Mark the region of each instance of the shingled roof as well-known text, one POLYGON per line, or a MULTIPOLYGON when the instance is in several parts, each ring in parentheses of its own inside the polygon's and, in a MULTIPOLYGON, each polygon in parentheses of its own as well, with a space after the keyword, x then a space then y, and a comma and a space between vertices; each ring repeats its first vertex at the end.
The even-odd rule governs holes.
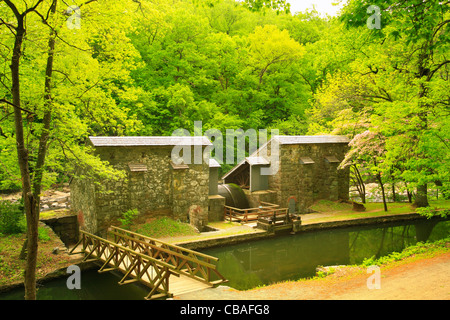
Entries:
POLYGON ((345 136, 323 135, 319 136, 274 136, 274 140, 275 138, 281 144, 309 144, 330 143, 349 143, 350 140, 345 136))
POLYGON ((93 137, 89 137, 89 138, 93 146, 98 147, 122 147, 145 146, 174 146, 178 145, 182 146, 187 145, 198 145, 205 146, 212 145, 211 141, 207 137, 203 136, 142 136, 114 137, 93 137))

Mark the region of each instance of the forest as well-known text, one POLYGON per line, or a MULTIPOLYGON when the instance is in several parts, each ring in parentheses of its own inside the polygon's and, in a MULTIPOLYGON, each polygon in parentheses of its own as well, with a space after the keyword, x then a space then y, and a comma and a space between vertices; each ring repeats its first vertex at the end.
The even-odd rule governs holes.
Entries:
MULTIPOLYGON (((354 184, 363 197, 365 182, 378 182, 383 192, 386 184, 405 190, 418 207, 428 207, 428 188, 438 188, 444 197, 450 197, 450 88, 449 84, 450 66, 450 0, 348 0, 337 17, 327 17, 314 10, 292 13, 286 0, 86 0, 77 2, 68 0, 0 0, 0 192, 22 191, 28 227, 28 251, 31 258, 37 247, 35 240, 41 192, 53 185, 68 182, 75 176, 75 167, 90 167, 89 173, 99 182, 120 178, 123 173, 113 169, 93 155, 87 141, 89 136, 122 136, 171 135, 175 129, 183 128, 192 132, 195 121, 202 121, 202 130, 219 129, 224 135, 227 129, 278 129, 281 135, 316 135, 333 134, 349 136, 351 149, 340 166, 351 166, 354 184)), ((222 167, 223 174, 233 166, 228 164, 222 167)), ((31 261, 28 276, 33 278, 31 261)))
MULTIPOLYGON (((449 40, 449 2, 433 0, 348 1, 338 17, 325 17, 313 9, 292 14, 286 2, 216 0, 90 1, 77 5, 54 1, 0 1, 0 191, 21 190, 23 180, 17 148, 17 125, 22 127, 23 148, 31 178, 45 189, 55 183, 66 182, 73 176, 75 165, 90 166, 99 180, 121 175, 91 156, 86 141, 89 135, 171 135, 175 129, 182 128, 192 131, 195 121, 202 121, 204 131, 214 128, 225 134, 225 129, 278 129, 281 135, 341 134, 350 137, 352 149, 342 165, 352 166, 355 182, 368 180, 395 184, 426 202, 426 184, 437 184, 445 195, 449 189, 449 40), (14 99, 14 65, 19 34, 21 12, 23 30, 17 62, 17 81, 20 85, 20 107, 14 99), (376 6, 379 10, 369 11, 368 6, 376 6)), ((227 164, 221 170, 225 172, 232 166, 227 164)))

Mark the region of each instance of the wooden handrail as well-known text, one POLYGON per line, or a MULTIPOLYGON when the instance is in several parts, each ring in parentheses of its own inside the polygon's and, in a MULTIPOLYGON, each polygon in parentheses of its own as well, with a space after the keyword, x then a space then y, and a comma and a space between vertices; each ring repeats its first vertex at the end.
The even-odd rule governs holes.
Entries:
POLYGON ((217 267, 211 261, 217 262, 218 258, 203 254, 177 246, 160 242, 160 246, 151 240, 152 243, 148 242, 146 238, 151 238, 134 233, 130 234, 120 232, 120 228, 116 231, 111 231, 114 235, 118 237, 118 242, 111 241, 89 233, 80 229, 81 236, 78 242, 70 252, 71 254, 82 243, 81 253, 85 254, 84 261, 100 260, 104 263, 98 272, 105 272, 118 269, 126 274, 119 283, 124 284, 139 281, 151 287, 152 289, 146 298, 155 298, 159 296, 169 295, 169 278, 172 274, 178 277, 181 275, 187 276, 209 285, 225 282, 228 281, 217 271, 217 267), (216 274, 219 280, 212 281, 211 275, 216 274), (155 295, 156 290, 163 293, 160 295, 155 295), (199 256, 206 259, 207 261, 200 260, 199 256), (146 252, 149 247, 150 255, 146 252), (149 273, 149 268, 154 271, 149 273), (130 277, 133 279, 125 280, 130 277), (146 276, 145 280, 142 276, 146 276))
POLYGON ((124 229, 115 226, 111 226, 112 229, 115 229, 131 235, 132 235, 152 241, 157 242, 164 245, 178 249, 178 250, 193 254, 209 259, 216 261, 218 261, 218 258, 213 256, 208 255, 203 253, 192 250, 176 245, 165 242, 158 239, 153 238, 143 235, 124 229))
MULTIPOLYGON (((130 237, 124 234, 119 233, 112 231, 109 233, 117 236, 126 238, 133 241, 138 242, 142 244, 155 250, 164 252, 171 255, 179 257, 204 266, 212 269, 216 269, 216 265, 212 264, 207 261, 205 261, 199 260, 179 252, 175 251, 159 246, 157 246, 145 241, 142 241, 133 237, 130 237)), ((216 262, 219 258, 213 257, 211 258, 214 258, 216 262)))
POLYGON ((176 269, 174 266, 159 260, 147 255, 135 251, 129 248, 120 245, 116 243, 81 230, 80 229, 80 233, 86 236, 116 247, 121 250, 131 253, 142 258, 153 262, 164 267, 166 267, 172 270, 176 271, 176 269))
MULTIPOLYGON (((260 216, 287 215, 288 211, 288 208, 279 208, 279 205, 261 201, 262 206, 256 208, 242 209, 236 208, 229 206, 224 206, 224 213, 229 216, 230 220, 234 217, 241 219, 241 222, 247 223, 249 219, 249 216, 253 216, 256 215, 258 219, 260 216)), ((256 220, 255 218, 251 220, 256 220)))
POLYGON ((82 252, 86 254, 84 261, 92 255, 97 260, 104 262, 98 272, 105 272, 115 270, 119 270, 125 274, 118 284, 126 284, 139 281, 152 289, 144 299, 153 299, 161 297, 170 296, 169 289, 169 279, 170 275, 179 276, 178 271, 174 267, 167 263, 131 249, 81 230, 80 229, 81 237, 76 246, 83 242, 82 252), (152 272, 148 272, 151 267, 152 272), (113 267, 106 268, 108 265, 113 267), (133 279, 126 279, 131 277, 133 279))
POLYGON ((146 236, 116 227, 112 227, 119 232, 111 231, 109 232, 114 235, 117 242, 123 241, 133 249, 138 249, 141 245, 140 249, 146 252, 146 247, 154 258, 159 257, 167 263, 175 267, 176 272, 180 273, 211 285, 213 283, 210 278, 212 270, 219 278, 218 283, 227 281, 218 271, 217 266, 211 262, 217 262, 218 258, 168 243, 146 236), (200 259, 205 259, 205 261, 200 259))
POLYGON ((251 211, 255 210, 258 211, 262 209, 260 208, 268 208, 279 207, 279 205, 275 204, 274 204, 267 202, 260 201, 261 205, 262 203, 263 205, 259 207, 245 208, 243 209, 225 205, 224 207, 227 208, 237 211, 251 211))

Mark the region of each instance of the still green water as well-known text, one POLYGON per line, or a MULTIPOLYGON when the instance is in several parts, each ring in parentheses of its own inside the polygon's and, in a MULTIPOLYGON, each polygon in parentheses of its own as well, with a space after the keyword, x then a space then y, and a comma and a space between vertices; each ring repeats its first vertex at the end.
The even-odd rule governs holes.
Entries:
MULTIPOLYGON (((37 296, 37 300, 143 300, 150 290, 148 288, 133 284, 125 285, 118 285, 121 277, 113 273, 99 273, 94 269, 82 272, 80 281, 81 283, 81 289, 75 289, 69 290, 66 283, 68 278, 64 277, 46 282, 38 286, 37 296)), ((0 300, 24 300, 24 289, 20 288, 11 291, 4 294, 0 294, 0 300)))
MULTIPOLYGON (((399 251, 418 242, 433 241, 441 239, 450 235, 450 220, 440 222, 432 221, 421 221, 405 224, 389 224, 367 227, 360 227, 319 231, 282 236, 270 239, 205 250, 203 252, 219 258, 218 269, 229 281, 226 285, 237 289, 242 290, 286 280, 296 280, 302 278, 314 276, 316 267, 320 265, 324 266, 331 265, 354 264, 360 263, 366 258, 383 256, 395 251, 399 251)), ((66 285, 67 278, 62 278, 45 283, 39 287, 37 296, 39 300, 142 300, 148 293, 150 289, 133 284, 118 286, 119 276, 111 273, 105 273, 99 274, 95 269, 81 273, 81 289, 69 290, 66 285)), ((0 300, 16 300, 23 299, 24 289, 19 289, 0 295, 0 300)))
POLYGON ((406 247, 421 242, 438 240, 450 236, 450 220, 438 222, 434 221, 423 221, 406 224, 389 224, 378 226, 337 229, 317 232, 301 233, 294 235, 288 235, 272 239, 263 240, 207 250, 202 252, 219 258, 218 269, 225 278, 229 279, 227 285, 236 289, 243 290, 286 280, 296 280, 316 275, 316 266, 360 264, 365 258, 384 256, 392 252, 402 251, 406 247))

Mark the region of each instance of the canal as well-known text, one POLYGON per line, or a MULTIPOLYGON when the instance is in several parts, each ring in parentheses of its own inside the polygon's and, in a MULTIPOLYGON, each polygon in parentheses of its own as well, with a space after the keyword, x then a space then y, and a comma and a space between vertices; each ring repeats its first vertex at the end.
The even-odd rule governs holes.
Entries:
MULTIPOLYGON (((402 251, 406 247, 421 242, 438 240, 450 236, 450 220, 439 221, 433 220, 421 220, 412 222, 359 227, 343 228, 301 233, 222 247, 208 249, 202 251, 219 258, 218 269, 229 281, 226 285, 241 290, 253 288, 257 286, 266 285, 285 280, 296 280, 316 275, 316 266, 359 264, 366 258, 384 256, 392 252, 402 251)), ((99 274, 95 269, 82 272, 81 279, 81 289, 69 290, 66 285, 67 278, 65 277, 42 284, 39 288, 37 296, 39 300, 136 300, 143 299, 148 293, 149 289, 133 284, 121 286, 117 284, 121 277, 112 273, 105 273, 99 274)), ((23 289, 17 289, 0 295, 0 300, 14 300, 23 299, 23 289)))
POLYGON ((421 220, 415 222, 388 224, 374 226, 356 227, 309 232, 283 236, 272 239, 262 240, 206 250, 202 252, 219 258, 218 269, 229 281, 227 285, 236 289, 243 290, 287 280, 295 280, 315 276, 317 266, 344 265, 360 264, 366 258, 385 256, 393 252, 400 252, 406 247, 416 244, 417 242, 434 241, 450 236, 450 221, 421 220))

